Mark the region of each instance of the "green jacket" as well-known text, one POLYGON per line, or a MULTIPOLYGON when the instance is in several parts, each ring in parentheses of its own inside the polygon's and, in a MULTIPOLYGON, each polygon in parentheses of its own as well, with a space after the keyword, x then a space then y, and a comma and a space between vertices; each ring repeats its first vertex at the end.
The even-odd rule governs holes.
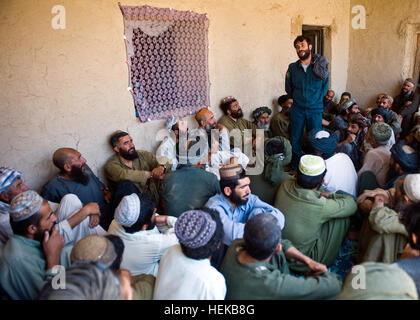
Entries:
MULTIPOLYGON (((320 196, 321 192, 302 188, 297 184, 296 179, 292 178, 284 181, 278 189, 274 206, 278 208, 284 214, 286 223, 281 236, 290 240, 299 251, 317 261, 328 265, 332 264, 335 259, 344 237, 347 232, 349 225, 349 217, 355 213, 357 208, 356 202, 351 195, 337 194, 332 194, 327 198, 320 196)), ((291 266, 292 271, 297 269, 291 266)))
MULTIPOLYGON (((131 169, 121 162, 117 154, 113 155, 107 162, 105 165, 105 174, 111 185, 115 188, 118 182, 125 180, 129 180, 133 182, 139 190, 140 192, 144 192, 147 188, 147 183, 150 176, 150 173, 152 170, 160 165, 156 158, 155 154, 145 151, 137 150, 139 157, 133 161, 134 169, 131 169)), ((165 165, 168 172, 171 167, 169 163, 165 165)))
POLYGON ((226 280, 227 290, 226 300, 245 300, 300 299, 334 299, 340 291, 341 287, 341 281, 338 275, 327 272, 319 276, 315 277, 300 278, 290 275, 286 260, 283 251, 274 254, 269 262, 243 263, 239 262, 238 257, 242 249, 243 243, 243 239, 236 239, 229 247, 221 267, 221 271, 226 280))

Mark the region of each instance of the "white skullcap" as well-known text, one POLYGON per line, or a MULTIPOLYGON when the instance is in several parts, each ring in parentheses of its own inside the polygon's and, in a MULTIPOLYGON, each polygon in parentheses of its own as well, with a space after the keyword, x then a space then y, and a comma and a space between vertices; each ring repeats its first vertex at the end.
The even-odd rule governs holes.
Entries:
POLYGON ((316 176, 320 175, 325 171, 326 167, 324 159, 321 157, 313 155, 303 155, 301 158, 298 166, 301 173, 308 176, 316 176))
POLYGON ((408 197, 411 201, 416 202, 420 201, 420 174, 410 174, 405 177, 403 185, 404 189, 404 191, 408 197))
POLYGON ((137 220, 139 216, 141 206, 139 196, 135 193, 123 197, 115 211, 114 219, 122 226, 129 227, 133 225, 137 220))

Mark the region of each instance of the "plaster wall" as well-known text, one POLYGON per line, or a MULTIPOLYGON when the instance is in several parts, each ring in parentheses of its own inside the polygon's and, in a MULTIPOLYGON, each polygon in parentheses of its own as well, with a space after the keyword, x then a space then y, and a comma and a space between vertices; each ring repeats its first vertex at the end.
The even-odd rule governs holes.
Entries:
POLYGON ((356 99, 361 107, 374 106, 378 94, 384 92, 394 97, 399 93, 404 79, 412 76, 416 81, 418 77, 414 70, 417 42, 420 35, 420 0, 351 0, 351 7, 362 4, 366 9, 366 30, 350 28, 350 52, 348 80, 347 88, 356 99))
MULTIPOLYGON (((87 160, 92 169, 103 179, 103 165, 113 152, 107 142, 110 133, 118 129, 127 130, 132 136, 137 148, 154 152, 159 143, 156 139, 156 132, 164 126, 164 119, 141 124, 135 116, 132 98, 128 90, 128 74, 123 36, 123 19, 117 1, 105 0, 12 0, 0 0, 0 135, 0 165, 15 167, 22 171, 27 185, 36 191, 57 172, 51 161, 52 154, 57 148, 66 146, 78 149, 87 160), (66 12, 66 30, 54 30, 51 26, 51 20, 55 15, 50 10, 57 4, 64 5, 66 12)), ((331 30, 331 57, 332 87, 339 92, 346 89, 349 45, 350 0, 259 0, 158 0, 144 1, 124 0, 123 5, 147 5, 206 13, 210 21, 209 34, 209 64, 211 87, 211 109, 218 119, 222 114, 218 106, 222 98, 228 95, 237 97, 248 119, 254 108, 264 105, 272 107, 277 112, 276 98, 284 92, 284 79, 288 64, 298 59, 292 44, 295 37, 300 34, 302 24, 326 26, 331 30)), ((195 120, 189 116, 190 126, 196 126, 195 120)))

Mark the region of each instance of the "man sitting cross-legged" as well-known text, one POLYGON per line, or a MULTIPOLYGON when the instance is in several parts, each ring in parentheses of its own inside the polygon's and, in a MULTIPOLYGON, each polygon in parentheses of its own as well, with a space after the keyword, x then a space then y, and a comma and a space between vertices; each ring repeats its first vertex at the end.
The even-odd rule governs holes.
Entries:
MULTIPOLYGON (((356 203, 351 195, 338 193, 329 194, 319 190, 326 172, 325 162, 321 157, 312 155, 304 155, 300 160, 296 179, 289 179, 283 182, 277 192, 275 206, 283 212, 287 223, 283 231, 284 237, 292 242, 300 252, 319 262, 331 266, 335 260, 350 224, 350 216, 354 214, 357 208, 356 203)), ((291 261, 289 266, 294 272, 307 272, 307 266, 298 261, 291 261)))
POLYGON ((340 292, 341 282, 340 277, 327 271, 326 266, 315 261, 299 252, 289 241, 281 239, 281 229, 276 218, 269 214, 264 213, 253 217, 246 224, 243 239, 236 239, 230 246, 222 264, 221 271, 225 277, 227 285, 227 292, 226 299, 256 300, 265 299, 332 299, 340 292), (289 274, 286 256, 303 262, 311 271, 308 278, 298 278, 289 274))

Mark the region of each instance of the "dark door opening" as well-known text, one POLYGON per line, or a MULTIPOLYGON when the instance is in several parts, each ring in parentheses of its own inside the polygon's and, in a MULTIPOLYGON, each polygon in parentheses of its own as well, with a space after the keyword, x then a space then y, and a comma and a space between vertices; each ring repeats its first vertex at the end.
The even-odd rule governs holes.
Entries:
POLYGON ((313 53, 317 54, 324 55, 324 28, 319 26, 313 26, 303 25, 302 28, 302 35, 303 35, 310 39, 312 43, 312 49, 313 53))

